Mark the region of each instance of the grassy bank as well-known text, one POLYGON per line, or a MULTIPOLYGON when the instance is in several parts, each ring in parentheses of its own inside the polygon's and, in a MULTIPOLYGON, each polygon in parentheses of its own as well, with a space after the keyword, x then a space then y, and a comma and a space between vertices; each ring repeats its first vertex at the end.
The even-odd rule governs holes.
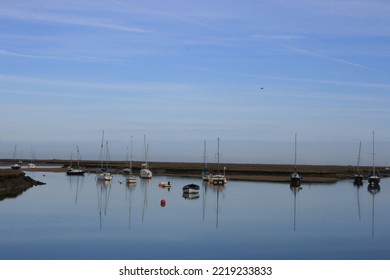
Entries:
MULTIPOLYGON (((209 163, 208 168, 213 171, 218 171, 222 172, 226 166, 226 174, 230 180, 243 180, 258 181, 281 182, 288 182, 290 174, 294 169, 293 165, 281 164, 244 164, 230 163, 218 165, 214 163, 209 163)), ((352 166, 322 165, 298 165, 297 170, 303 177, 304 183, 332 183, 340 180, 353 178, 356 168, 352 166)), ((201 172, 204 167, 204 163, 174 162, 150 162, 149 166, 155 175, 168 176, 177 176, 200 177, 201 172)), ((65 160, 38 160, 34 162, 39 167, 35 169, 27 169, 30 171, 50 171, 65 172, 67 167, 72 162, 65 160), (41 166, 47 166, 47 168, 39 168, 41 166)), ((95 172, 100 166, 100 162, 96 161, 86 160, 80 164, 90 172, 95 172)), ((109 167, 119 174, 122 169, 129 164, 124 161, 111 161, 109 167)), ((138 175, 142 162, 136 161, 132 165, 134 173, 138 175)), ((367 177, 373 167, 364 166, 360 168, 364 175, 367 177)), ((9 168, 14 161, 9 160, 2 160, 3 168, 9 168)), ((387 176, 390 172, 383 167, 376 168, 383 176, 387 176)))

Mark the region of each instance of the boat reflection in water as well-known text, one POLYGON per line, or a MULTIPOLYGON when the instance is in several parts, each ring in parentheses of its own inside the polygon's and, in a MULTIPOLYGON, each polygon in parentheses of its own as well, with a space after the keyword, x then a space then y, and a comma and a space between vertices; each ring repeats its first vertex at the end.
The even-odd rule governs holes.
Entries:
POLYGON ((358 213, 359 221, 361 221, 361 213, 360 196, 360 189, 363 184, 363 182, 359 180, 359 181, 354 180, 354 184, 353 182, 354 187, 356 187, 357 204, 358 208, 358 213))
POLYGON ((215 194, 216 192, 216 228, 220 227, 219 226, 219 216, 220 204, 219 200, 220 194, 221 194, 225 191, 226 187, 226 185, 218 185, 208 184, 207 188, 211 189, 215 194))
POLYGON ((69 180, 70 191, 73 192, 73 190, 75 193, 75 204, 77 205, 78 200, 79 196, 80 193, 84 184, 85 178, 84 176, 67 176, 67 177, 69 180), (75 184, 75 191, 73 188, 75 184))
POLYGON ((188 199, 197 199, 199 198, 199 194, 200 188, 198 185, 191 183, 192 184, 188 184, 182 187, 183 194, 183 198, 188 199))
POLYGON ((302 184, 302 188, 290 187, 287 175, 285 183, 273 183, 231 180, 227 186, 211 185, 200 178, 155 176, 150 180, 138 180, 137 185, 126 185, 123 179, 106 182, 97 182, 95 173, 82 176, 67 176, 62 172, 25 171, 34 180, 44 179, 47 187, 33 187, 16 199, 0 201, 0 226, 2 233, 0 258, 6 260, 17 260, 26 258, 41 259, 67 259, 136 260, 167 259, 246 260, 250 259, 339 260, 388 260, 390 249, 390 220, 382 214, 390 212, 390 192, 384 190, 390 183, 390 178, 382 178, 380 188, 372 188, 365 177, 362 188, 353 187, 353 177, 348 180, 341 180, 334 184, 302 184), (182 186, 192 183, 199 184, 199 198, 191 200, 183 198, 182 186), (171 191, 157 187, 159 182, 171 180, 171 191))
POLYGON ((375 219, 375 197, 380 191, 380 185, 378 184, 373 184, 370 182, 367 188, 368 192, 372 194, 372 226, 371 230, 372 234, 372 238, 374 237, 374 233, 375 219))
POLYGON ((200 195, 199 197, 199 193, 183 193, 183 198, 190 200, 199 199, 200 195))
POLYGON ((146 209, 147 207, 148 209, 148 194, 150 183, 151 181, 148 179, 144 180, 141 180, 141 185, 144 195, 143 193, 144 198, 142 210, 142 222, 144 222, 145 215, 146 209))
POLYGON ((127 183, 126 186, 125 191, 126 189, 126 198, 128 201, 129 208, 128 210, 129 220, 128 218, 129 229, 131 228, 131 224, 132 204, 132 191, 133 193, 136 187, 136 182, 131 182, 133 183, 127 183))
POLYGON ((100 229, 102 229, 102 225, 103 219, 107 214, 108 205, 111 191, 111 186, 112 182, 111 181, 107 181, 97 180, 96 183, 97 194, 98 204, 99 215, 100 229))
POLYGON ((300 184, 298 185, 290 184, 290 190, 293 192, 294 196, 294 214, 293 225, 294 233, 296 230, 296 218, 297 210, 296 208, 297 204, 297 193, 301 191, 302 189, 301 185, 300 184))

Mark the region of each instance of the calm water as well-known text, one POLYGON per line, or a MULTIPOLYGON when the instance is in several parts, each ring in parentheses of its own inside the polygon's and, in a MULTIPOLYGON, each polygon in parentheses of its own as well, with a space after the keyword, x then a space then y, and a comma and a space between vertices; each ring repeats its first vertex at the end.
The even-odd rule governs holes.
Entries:
POLYGON ((304 185, 298 193, 291 191, 288 184, 230 181, 226 187, 220 188, 204 185, 197 179, 155 177, 150 181, 138 179, 136 186, 126 186, 124 177, 117 174, 111 184, 97 184, 94 173, 83 177, 70 177, 60 173, 28 173, 28 175, 48 184, 32 188, 17 198, 0 201, 0 259, 195 259, 390 259, 390 179, 382 179, 380 192, 374 195, 367 191, 367 184, 357 189, 350 180, 331 185, 304 185), (189 183, 195 183, 201 186, 199 197, 194 199, 183 199, 181 187, 189 183), (171 181, 172 187, 170 191, 158 187, 159 181, 171 181), (161 206, 161 200, 165 200, 165 207, 161 206))

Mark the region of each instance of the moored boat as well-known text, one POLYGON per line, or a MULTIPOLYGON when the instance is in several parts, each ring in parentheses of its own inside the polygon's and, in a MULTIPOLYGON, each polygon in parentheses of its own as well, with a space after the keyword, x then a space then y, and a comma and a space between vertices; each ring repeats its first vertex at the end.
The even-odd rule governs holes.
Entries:
POLYGON ((21 165, 18 163, 16 163, 12 165, 11 168, 12 169, 16 170, 21 168, 21 165))
POLYGON ((375 142, 374 140, 375 132, 373 132, 373 154, 372 152, 373 158, 373 167, 372 172, 369 176, 368 179, 369 185, 372 189, 373 188, 379 187, 380 179, 380 177, 378 173, 376 172, 375 167, 375 142))
POLYGON ((301 174, 300 176, 297 172, 293 172, 290 177, 290 185, 293 187, 299 187, 301 184, 302 179, 301 174))
POLYGON ((360 141, 359 148, 359 152, 358 157, 357 168, 356 172, 354 176, 354 185, 357 186, 361 186, 363 183, 363 175, 360 170, 360 163, 361 147, 361 143, 360 141))
POLYGON ((226 175, 226 167, 224 167, 224 171, 223 174, 220 174, 219 170, 220 162, 220 140, 218 137, 218 151, 217 156, 218 162, 217 160, 218 169, 218 173, 210 175, 208 180, 210 184, 217 185, 223 185, 227 184, 228 181, 226 175))
POLYGON ((104 130, 102 138, 100 155, 101 167, 99 171, 97 173, 97 180, 102 181, 111 181, 113 178, 112 174, 108 171, 109 154, 108 145, 108 141, 106 141, 106 148, 104 151, 104 130), (105 168, 103 167, 104 161, 106 158, 106 166, 105 168))
POLYGON ((144 136, 144 141, 145 157, 145 161, 141 166, 140 174, 140 178, 145 179, 151 179, 153 175, 151 170, 149 169, 147 160, 148 154, 148 145, 146 143, 146 136, 144 136))
POLYGON ((161 182, 159 183, 159 187, 164 188, 170 188, 171 186, 171 185, 170 181, 166 182, 161 182))
POLYGON ((215 174, 216 175, 211 175, 209 178, 209 180, 210 184, 217 185, 223 185, 227 184, 227 179, 225 175, 215 174))
POLYGON ((183 185, 182 191, 183 189, 183 193, 188 194, 194 194, 199 192, 200 188, 198 185, 194 184, 189 184, 184 186, 183 185))
POLYGON ((124 170, 127 175, 126 176, 126 183, 130 185, 135 184, 137 183, 137 179, 136 176, 133 175, 132 170, 132 162, 133 152, 132 150, 133 136, 131 136, 131 140, 130 155, 130 161, 129 163, 128 172, 127 172, 124 170))
POLYGON ((301 185, 302 180, 302 176, 297 172, 297 163, 296 165, 297 157, 297 134, 295 134, 295 154, 294 167, 294 171, 290 176, 290 186, 293 187, 300 187, 301 185))
POLYGON ((73 168, 71 163, 66 173, 68 175, 84 175, 84 174, 86 171, 82 168, 80 166, 80 161, 81 157, 78 146, 77 147, 77 168, 73 168))
POLYGON ((97 173, 97 180, 104 181, 111 181, 113 177, 111 173, 106 171, 102 171, 102 172, 97 173))
MULTIPOLYGON (((12 165, 11 164, 11 169, 12 169, 16 170, 21 168, 22 161, 21 163, 21 161, 18 161, 18 162, 12 165)), ((17 146, 18 145, 15 145, 13 155, 13 159, 16 160, 17 146)))
POLYGON ((83 175, 85 174, 85 170, 77 168, 69 168, 66 173, 68 175, 83 175))

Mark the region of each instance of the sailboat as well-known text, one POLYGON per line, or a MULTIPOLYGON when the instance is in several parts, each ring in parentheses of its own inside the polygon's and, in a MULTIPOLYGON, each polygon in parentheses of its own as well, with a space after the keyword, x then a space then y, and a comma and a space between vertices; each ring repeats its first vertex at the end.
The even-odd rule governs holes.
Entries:
POLYGON ((206 155, 206 139, 204 142, 204 169, 202 171, 202 180, 204 181, 208 181, 210 177, 210 172, 207 166, 206 155))
POLYGON ((106 141, 106 148, 104 151, 104 130, 102 138, 100 156, 101 166, 100 170, 97 174, 97 180, 104 181, 111 181, 113 177, 111 173, 109 172, 108 171, 109 152, 108 149, 108 141, 106 141), (104 159, 106 159, 106 167, 102 166, 104 165, 104 159))
POLYGON ((148 154, 148 145, 146 143, 146 137, 144 134, 144 141, 145 157, 145 161, 141 166, 140 174, 140 178, 145 179, 151 179, 152 177, 152 173, 148 168, 148 164, 147 160, 148 154))
POLYGON ((360 141, 359 148, 359 152, 357 166, 356 174, 354 176, 354 185, 359 186, 361 186, 363 183, 363 175, 360 171, 360 163, 361 147, 361 143, 360 141))
POLYGON ((225 172, 226 168, 224 168, 224 173, 222 174, 219 173, 220 157, 220 140, 218 137, 218 151, 217 155, 218 161, 218 173, 210 176, 209 182, 214 185, 224 185, 227 183, 227 179, 225 175, 225 172))
POLYGON ((32 150, 32 149, 31 147, 32 158, 32 159, 28 164, 28 168, 32 169, 35 168, 36 168, 36 166, 34 162, 35 160, 35 151, 32 150))
POLYGON ((372 189, 373 188, 379 187, 380 178, 375 169, 375 139, 374 141, 375 132, 373 132, 373 151, 372 156, 373 154, 373 168, 372 173, 369 177, 368 179, 369 185, 372 189))
MULTIPOLYGON (((12 169, 16 170, 21 168, 21 163, 20 161, 16 163, 11 166, 11 170, 12 169)), ((17 148, 16 144, 15 144, 13 156, 13 159, 16 160, 16 152, 17 148)))
POLYGON ((79 151, 79 147, 77 145, 77 168, 73 168, 72 166, 72 162, 68 169, 66 173, 68 175, 84 175, 85 171, 85 170, 80 167, 80 160, 81 156, 79 151))
POLYGON ((137 179, 136 178, 132 173, 132 146, 133 136, 131 136, 131 143, 130 152, 130 156, 129 171, 127 177, 126 175, 126 180, 127 184, 133 184, 137 183, 137 179))
POLYGON ((294 172, 291 174, 290 179, 290 185, 293 187, 300 187, 302 181, 302 177, 297 171, 296 159, 297 157, 297 134, 295 134, 295 155, 294 172))

